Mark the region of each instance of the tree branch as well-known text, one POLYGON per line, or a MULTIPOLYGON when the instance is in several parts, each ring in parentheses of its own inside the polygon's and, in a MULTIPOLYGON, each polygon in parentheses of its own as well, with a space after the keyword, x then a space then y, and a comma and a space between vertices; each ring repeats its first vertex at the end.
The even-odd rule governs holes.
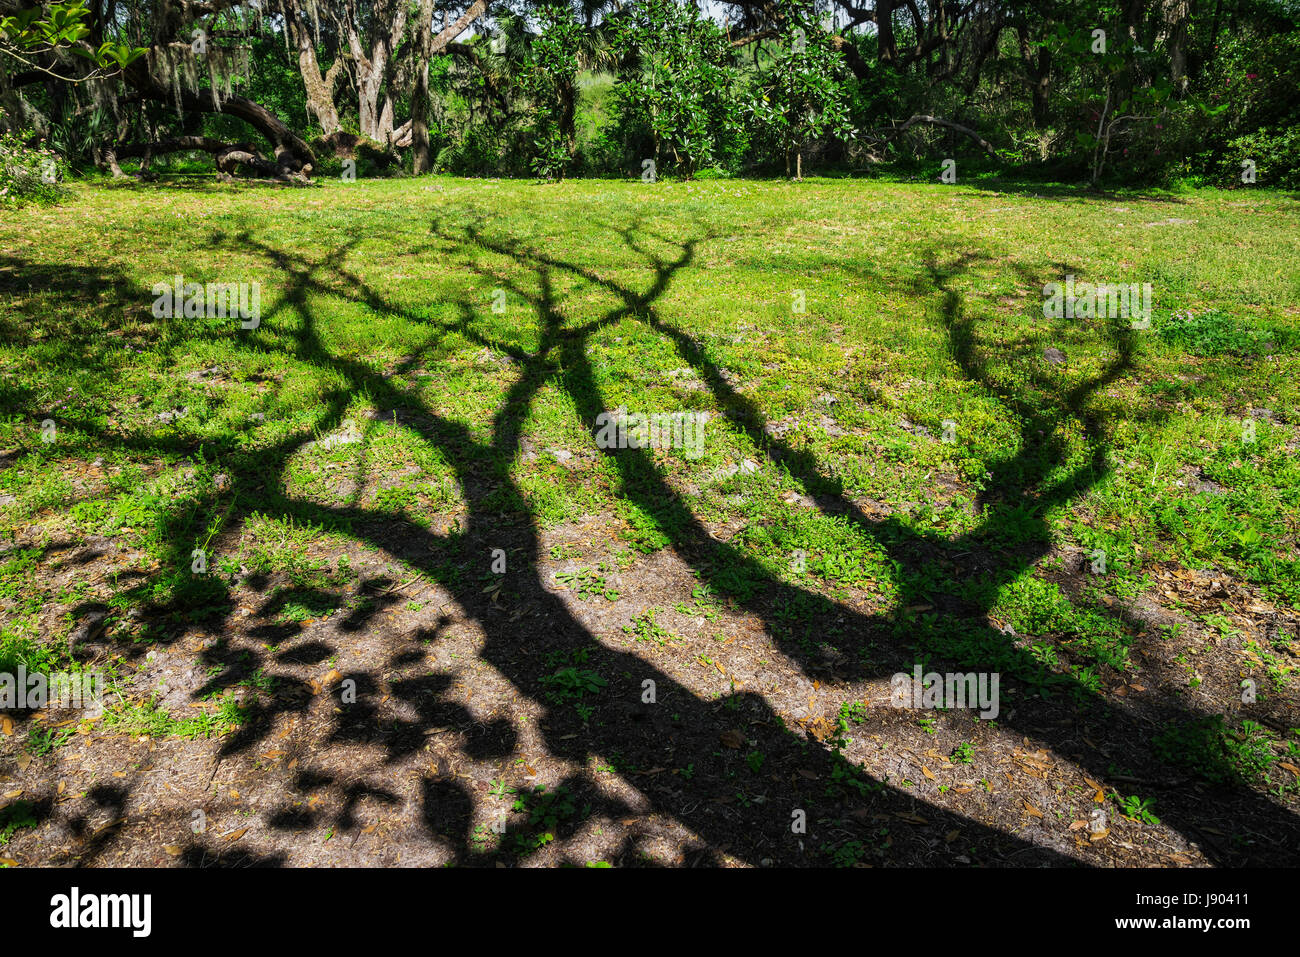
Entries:
POLYGON ((944 127, 953 130, 970 138, 993 158, 1001 162, 1002 158, 991 144, 972 129, 948 120, 928 115, 915 114, 898 128, 891 140, 919 123, 944 127))

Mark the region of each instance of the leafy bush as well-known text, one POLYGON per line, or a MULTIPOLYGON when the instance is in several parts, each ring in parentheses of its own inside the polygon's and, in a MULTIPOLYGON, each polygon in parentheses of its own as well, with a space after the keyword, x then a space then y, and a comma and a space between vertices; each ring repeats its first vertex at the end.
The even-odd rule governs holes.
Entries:
POLYGON ((1300 170, 1294 161, 1300 150, 1300 129, 1293 128, 1278 131, 1258 130, 1237 138, 1228 143, 1224 172, 1220 181, 1224 185, 1234 185, 1240 182, 1244 161, 1251 161, 1255 167, 1256 182, 1263 187, 1300 188, 1300 170))
POLYGON ((531 155, 532 150, 515 125, 494 128, 487 120, 468 124, 454 133, 449 144, 438 151, 435 167, 436 171, 468 176, 520 175, 527 171, 522 159, 531 155))
MULTIPOLYGON (((21 206, 31 203, 46 205, 56 203, 68 192, 62 184, 66 169, 60 157, 51 150, 26 146, 32 135, 29 131, 0 132, 0 205, 21 206)), ((0 125, 4 118, 0 114, 0 125)))
POLYGON ((844 84, 845 70, 842 55, 833 49, 827 34, 817 29, 811 8, 796 9, 770 67, 760 76, 754 114, 758 126, 776 154, 783 160, 786 173, 801 176, 803 155, 810 143, 824 136, 848 137, 852 132, 849 117, 850 106, 844 84))
POLYGON ((575 118, 579 53, 583 45, 583 28, 568 3, 547 2, 538 6, 537 17, 542 31, 534 40, 519 78, 520 85, 531 104, 533 154, 529 164, 540 180, 562 179, 571 163, 576 145, 575 118))
POLYGON ((611 97, 613 136, 624 145, 624 162, 631 161, 639 173, 642 161, 653 157, 660 168, 667 166, 688 178, 702 167, 737 168, 749 144, 745 119, 750 110, 727 36, 716 23, 702 16, 695 7, 662 0, 650 0, 632 9, 618 25, 614 45, 622 64, 611 97))

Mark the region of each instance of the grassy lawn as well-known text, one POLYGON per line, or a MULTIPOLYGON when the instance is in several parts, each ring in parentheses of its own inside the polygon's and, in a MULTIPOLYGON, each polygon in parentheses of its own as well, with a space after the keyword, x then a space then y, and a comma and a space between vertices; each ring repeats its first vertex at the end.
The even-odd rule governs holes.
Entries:
POLYGON ((26 864, 194 862, 691 864, 1225 864, 1289 862, 1300 808, 1296 633, 1300 614, 1300 223, 1295 196, 1265 191, 1099 195, 1040 186, 867 182, 529 183, 427 178, 291 189, 80 186, 64 207, 0 215, 0 665, 106 672, 113 692, 104 712, 64 723, 55 711, 4 717, 3 781, 24 793, 0 855, 26 864), (1001 675, 1000 713, 891 708, 890 676, 915 669, 1001 675), (260 283, 260 326, 244 330, 237 318, 154 318, 154 284, 260 283), (1044 284, 1151 283, 1150 329, 1121 318, 1044 318, 1044 284), (598 416, 707 412, 701 456, 680 448, 598 448, 598 416))

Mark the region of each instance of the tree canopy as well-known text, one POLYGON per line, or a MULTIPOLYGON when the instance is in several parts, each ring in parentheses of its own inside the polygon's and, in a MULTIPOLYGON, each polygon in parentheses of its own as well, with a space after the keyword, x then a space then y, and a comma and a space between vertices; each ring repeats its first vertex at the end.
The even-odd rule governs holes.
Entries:
POLYGON ((52 148, 64 165, 149 177, 163 157, 206 155, 222 177, 243 173, 298 182, 343 171, 443 171, 495 175, 639 175, 646 159, 665 174, 689 176, 771 172, 799 176, 808 168, 860 171, 881 163, 934 167, 948 159, 1043 170, 1080 181, 1160 182, 1180 178, 1231 186, 1245 171, 1274 185, 1295 185, 1293 147, 1300 144, 1300 32, 1296 4, 1285 0, 1040 0, 753 0, 700 4, 687 0, 71 0, 58 3, 0 0, 0 123, 30 147, 52 148))

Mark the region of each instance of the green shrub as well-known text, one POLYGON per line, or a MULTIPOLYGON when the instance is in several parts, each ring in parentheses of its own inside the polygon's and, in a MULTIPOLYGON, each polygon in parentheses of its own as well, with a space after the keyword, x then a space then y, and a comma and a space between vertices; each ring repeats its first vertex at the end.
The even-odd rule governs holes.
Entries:
POLYGON ((1258 130, 1236 138, 1228 143, 1222 185, 1229 186, 1241 183, 1242 163, 1249 160, 1254 163, 1257 184, 1264 187, 1285 188, 1300 188, 1300 171, 1294 161, 1300 149, 1300 129, 1291 128, 1284 130, 1258 130))
MULTIPOLYGON (((0 206, 21 206, 29 204, 51 205, 60 201, 68 191, 62 183, 67 169, 61 158, 51 150, 26 146, 32 137, 31 131, 0 132, 0 206)), ((0 124, 4 114, 0 113, 0 124)))

